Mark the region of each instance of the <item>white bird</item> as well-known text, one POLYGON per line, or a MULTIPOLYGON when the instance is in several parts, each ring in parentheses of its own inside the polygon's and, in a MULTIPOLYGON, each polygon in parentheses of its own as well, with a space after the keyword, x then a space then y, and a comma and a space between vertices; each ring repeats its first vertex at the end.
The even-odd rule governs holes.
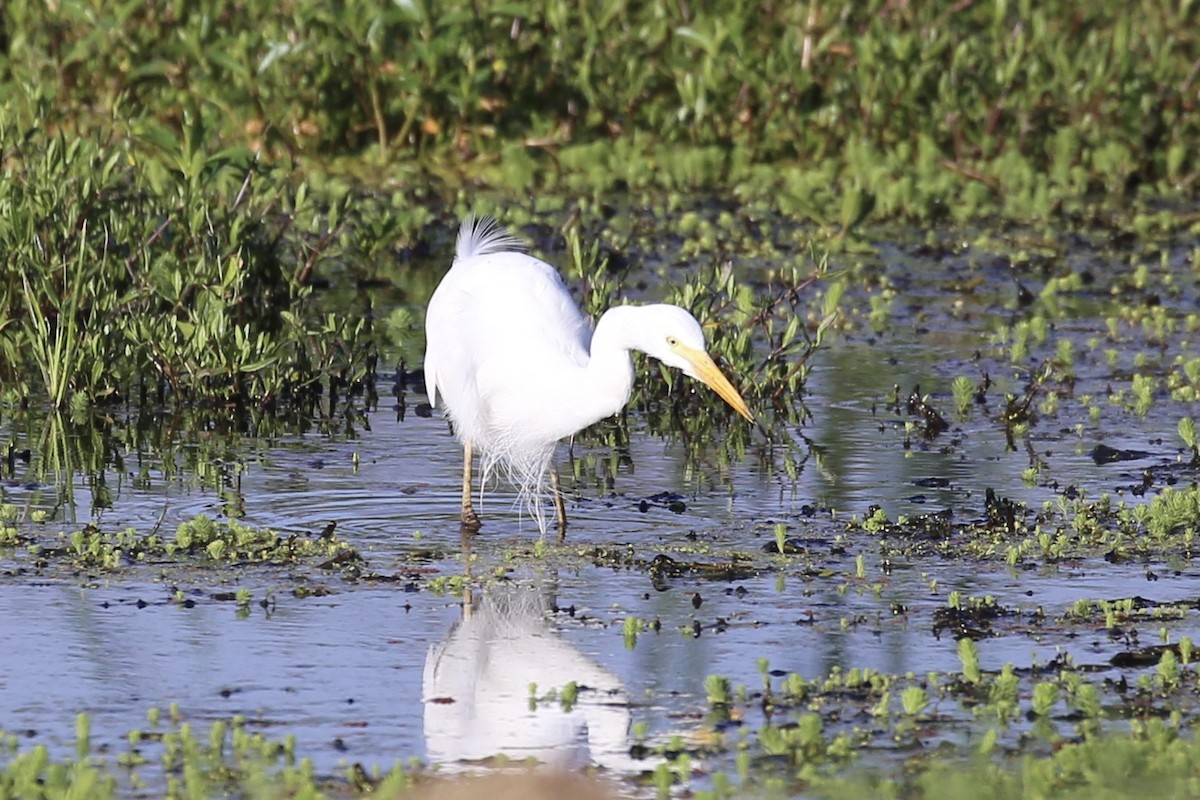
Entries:
POLYGON ((675 305, 614 306, 601 315, 594 329, 581 313, 554 267, 522 252, 520 243, 488 217, 465 219, 458 233, 453 264, 431 297, 426 318, 425 378, 431 405, 444 407, 464 451, 461 521, 465 530, 474 531, 481 525, 472 503, 472 453, 479 450, 484 483, 498 465, 519 490, 544 536, 546 524, 539 500, 549 471, 560 535, 565 533, 566 515, 552 459, 557 442, 621 410, 630 399, 634 373, 629 351, 638 349, 706 384, 750 422, 754 419, 743 399, 706 352, 701 326, 689 312, 675 305))

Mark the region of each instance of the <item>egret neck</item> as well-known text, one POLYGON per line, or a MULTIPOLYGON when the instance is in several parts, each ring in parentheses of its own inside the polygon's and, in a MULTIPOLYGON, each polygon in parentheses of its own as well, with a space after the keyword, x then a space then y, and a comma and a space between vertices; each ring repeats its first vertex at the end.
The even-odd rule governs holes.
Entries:
POLYGON ((563 419, 561 438, 566 438, 582 428, 618 413, 630 399, 634 376, 630 350, 636 348, 634 344, 639 306, 615 306, 606 311, 599 319, 591 338, 587 365, 562 376, 558 382, 558 396, 553 407, 575 409, 571 419, 563 419))

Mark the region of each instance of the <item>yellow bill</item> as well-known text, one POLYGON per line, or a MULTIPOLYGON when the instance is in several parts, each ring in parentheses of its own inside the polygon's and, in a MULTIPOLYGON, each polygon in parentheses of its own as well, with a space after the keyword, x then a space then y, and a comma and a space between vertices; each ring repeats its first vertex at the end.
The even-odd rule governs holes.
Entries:
POLYGON ((676 346, 676 351, 688 361, 699 379, 717 393, 720 397, 749 422, 754 423, 754 418, 743 398, 716 365, 707 353, 680 344, 676 346))

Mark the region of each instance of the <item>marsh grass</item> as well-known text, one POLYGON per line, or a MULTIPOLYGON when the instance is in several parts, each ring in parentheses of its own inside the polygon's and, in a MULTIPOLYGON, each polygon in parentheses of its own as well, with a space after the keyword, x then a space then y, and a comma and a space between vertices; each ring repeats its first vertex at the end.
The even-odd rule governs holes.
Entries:
POLYGON ((562 192, 722 189, 744 198, 769 198, 775 208, 845 231, 869 214, 912 219, 1073 216, 1101 219, 1097 205, 1122 214, 1130 199, 1196 197, 1200 116, 1193 112, 1198 6, 1190 2, 1161 4, 1132 15, 1124 3, 911 4, 836 1, 762 6, 738 0, 705 5, 609 0, 582 8, 565 0, 530 0, 487 8, 469 3, 362 3, 336 9, 315 0, 280 5, 213 0, 165 5, 143 15, 97 0, 61 4, 13 0, 1 12, 7 52, 0 79, 12 92, 40 96, 47 130, 104 130, 125 140, 131 119, 144 130, 177 129, 189 108, 209 105, 219 118, 219 140, 253 149, 272 165, 298 154, 369 176, 381 162, 455 188, 479 176, 522 194, 534 187, 562 192))
POLYGON ((6 401, 23 405, 44 399, 61 410, 77 395, 82 408, 94 402, 235 404, 274 407, 315 402, 323 378, 335 376, 342 385, 364 387, 373 375, 375 349, 368 321, 348 315, 317 317, 310 309, 313 271, 334 246, 325 235, 343 209, 319 210, 310 205, 306 185, 284 172, 263 172, 241 151, 208 152, 213 133, 199 117, 187 119, 177 136, 157 128, 154 146, 137 151, 90 136, 50 135, 45 150, 38 122, 24 128, 11 118, 0 129, 0 150, 6 154, 0 196, 0 316, 6 320, 0 352, 0 376, 6 401))
MULTIPOLYGON (((61 294, 35 290, 31 284, 31 274, 22 272, 21 277, 26 316, 32 327, 32 336, 26 336, 32 358, 41 374, 50 403, 56 408, 62 408, 66 401, 75 376, 84 372, 86 356, 81 350, 79 339, 79 308, 85 288, 76 277, 82 273, 83 263, 65 264, 62 273, 64 286, 61 294), (48 312, 43 310, 41 303, 44 298, 58 305, 49 311, 56 320, 66 323, 52 325, 48 312)), ((90 374, 84 378, 93 384, 97 383, 104 366, 102 362, 93 362, 90 374)), ((15 362, 17 354, 12 348, 12 340, 6 340, 6 356, 15 362)), ((85 222, 80 233, 81 239, 85 239, 87 234, 85 222)), ((32 279, 45 278, 43 273, 33 273, 32 279)), ((86 329, 90 320, 85 317, 81 325, 86 329)), ((80 258, 84 251, 80 247, 80 258)))
MULTIPOLYGON (((803 388, 819 352, 842 319, 843 275, 829 267, 829 258, 816 242, 791 230, 775 230, 763 241, 755 230, 725 239, 719 238, 743 220, 724 211, 714 220, 690 210, 680 213, 688 235, 680 236, 672 222, 658 218, 659 207, 608 220, 581 199, 577 205, 559 204, 540 213, 526 205, 510 206, 498 214, 503 222, 526 243, 528 251, 558 268, 583 312, 594 320, 610 307, 624 303, 671 302, 691 310, 703 327, 709 352, 742 393, 758 417, 758 426, 749 426, 709 390, 652 360, 634 353, 636 377, 631 400, 623 412, 572 437, 572 471, 577 481, 609 486, 616 471, 627 464, 632 424, 655 436, 683 443, 690 473, 712 459, 721 470, 753 449, 760 454, 778 444, 790 471, 797 472, 808 451, 801 438, 791 434, 808 416, 803 388), (778 239, 796 236, 804 249, 762 271, 778 239), (719 241, 718 255, 693 261, 689 251, 706 237, 719 241), (743 257, 754 260, 753 269, 738 263, 743 257)), ((454 218, 430 226, 439 240, 452 240, 454 218)))

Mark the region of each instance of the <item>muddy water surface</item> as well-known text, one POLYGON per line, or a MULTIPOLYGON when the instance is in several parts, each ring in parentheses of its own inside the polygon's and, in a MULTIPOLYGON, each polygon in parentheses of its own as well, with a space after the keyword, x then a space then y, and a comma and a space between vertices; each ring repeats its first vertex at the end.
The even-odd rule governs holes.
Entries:
MULTIPOLYGON (((852 328, 821 357, 808 388, 807 446, 793 477, 782 462, 797 455, 762 448, 727 468, 717 459, 688 460, 682 444, 649 436, 635 417, 625 463, 601 481, 593 477, 610 454, 587 441, 559 454, 587 464, 569 507, 572 523, 566 546, 535 554, 536 525, 519 517, 504 487, 487 494, 484 529, 465 556, 456 522, 461 456, 442 419, 411 413, 424 398, 409 392, 404 421, 386 403, 347 432, 248 440, 219 491, 145 452, 105 471, 105 503, 96 503, 96 475, 72 474, 69 489, 19 471, 2 487, 5 502, 52 513, 42 535, 93 520, 106 529, 167 530, 198 514, 239 516, 247 524, 312 535, 331 523, 385 580, 353 581, 300 569, 245 566, 189 571, 144 564, 114 573, 35 567, 21 551, 0 552, 0 727, 65 753, 73 747, 75 713, 91 713, 93 742, 112 747, 145 722, 147 709, 177 703, 182 718, 199 723, 241 714, 265 730, 296 735, 298 750, 328 774, 349 763, 384 766, 414 758, 453 769, 501 753, 566 765, 596 764, 621 774, 651 769, 655 760, 631 754, 634 723, 644 723, 649 743, 696 735, 707 714, 705 679, 718 674, 756 690, 763 667, 813 678, 859 666, 898 675, 959 670, 954 631, 934 629, 950 593, 993 598, 1007 611, 978 643, 984 669, 1031 668, 1064 656, 1120 677, 1107 661, 1168 626, 1170 638, 1200 636, 1194 613, 1129 628, 1119 637, 1097 624, 1051 625, 1078 601, 1146 596, 1158 603, 1188 603, 1197 599, 1195 565, 1177 557, 1122 563, 1091 557, 1008 566, 1002 559, 881 550, 877 538, 845 523, 880 507, 890 519, 945 511, 961 524, 986 517, 985 491, 1036 509, 1075 490, 1145 502, 1130 492, 1149 468, 1169 468, 1183 458, 1175 430, 1182 407, 1166 398, 1144 416, 1106 398, 1134 360, 1122 354, 1114 366, 1090 340, 1104 335, 1103 298, 1083 296, 1055 329, 1082 353, 1071 392, 1009 447, 998 417, 1006 393, 1024 392, 1035 363, 1054 354, 1053 340, 1015 365, 1001 355, 995 331, 1024 319, 1010 275, 993 275, 987 292, 955 290, 962 264, 934 268, 897 253, 880 271, 907 286, 879 331, 851 309, 852 328), (917 386, 952 424, 949 431, 927 440, 904 402, 917 386), (962 374, 978 382, 986 372, 994 386, 965 419, 955 415, 949 383, 962 374), (1099 444, 1142 452, 1130 462, 1097 463, 1092 450, 1099 444), (801 550, 796 556, 770 555, 778 524, 801 550), (249 589, 254 602, 242 612, 218 593, 249 589), (551 694, 573 681, 581 688, 578 702, 563 704, 551 694), (1097 417, 1079 405, 1084 393, 1102 397, 1097 417), (295 596, 296 584, 323 589, 314 596, 295 596), (670 558, 678 569, 652 568, 656 556, 670 558), (655 496, 677 492, 673 507, 655 496), (444 580, 462 576, 469 590, 444 580)), ((945 707, 945 736, 969 738, 968 714, 945 707)), ((1128 348, 1148 350, 1165 372, 1171 358, 1131 333, 1128 348)))

